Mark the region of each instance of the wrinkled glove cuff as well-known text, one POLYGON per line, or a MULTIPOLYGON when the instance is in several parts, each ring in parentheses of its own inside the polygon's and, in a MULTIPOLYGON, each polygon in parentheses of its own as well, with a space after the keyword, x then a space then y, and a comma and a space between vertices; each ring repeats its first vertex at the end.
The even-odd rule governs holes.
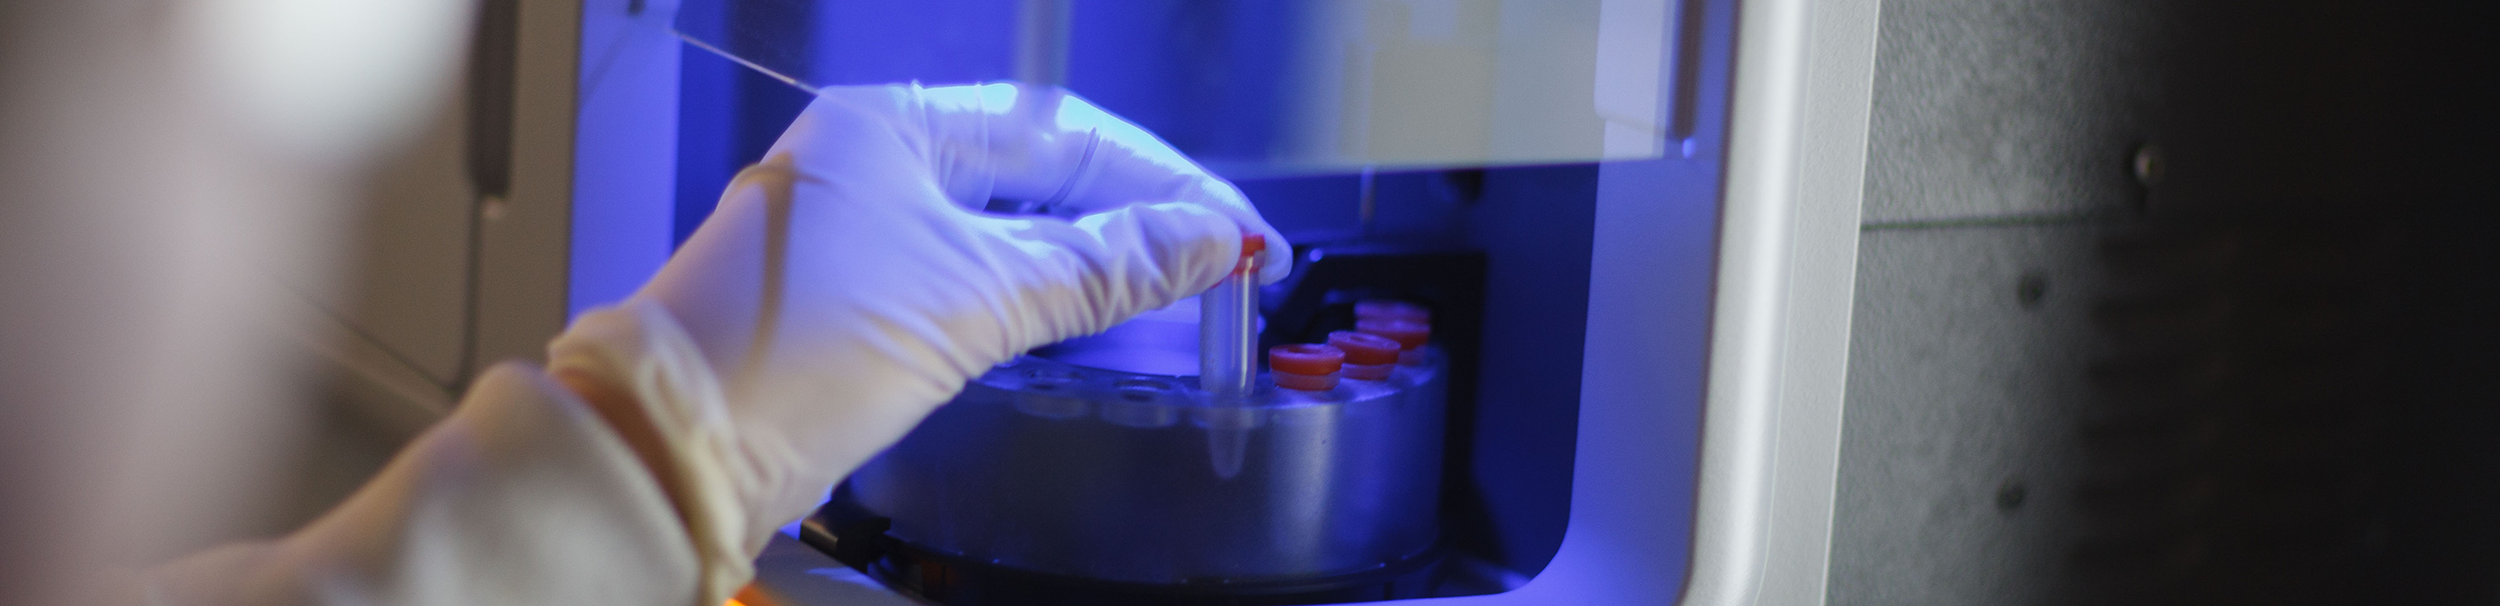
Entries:
POLYGON ((752 559, 761 545, 747 545, 752 523, 739 495, 737 474, 737 437, 719 381, 688 334, 666 309, 650 300, 636 299, 585 313, 549 346, 549 370, 579 372, 630 393, 661 439, 665 469, 652 469, 653 474, 667 476, 682 494, 670 495, 684 522, 701 567, 699 606, 721 604, 753 577, 752 559))

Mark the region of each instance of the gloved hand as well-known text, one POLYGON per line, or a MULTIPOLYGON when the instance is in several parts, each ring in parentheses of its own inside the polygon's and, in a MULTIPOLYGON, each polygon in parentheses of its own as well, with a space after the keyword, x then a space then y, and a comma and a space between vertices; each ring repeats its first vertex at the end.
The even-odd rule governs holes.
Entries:
POLYGON ((1263 280, 1273 282, 1289 270, 1290 248, 1236 190, 1141 129, 1055 88, 994 84, 974 87, 845 87, 823 90, 760 162, 736 177, 712 216, 644 289, 617 307, 588 313, 551 346, 551 371, 591 376, 638 399, 667 452, 654 465, 687 521, 706 570, 707 603, 717 603, 751 574, 748 562, 775 528, 808 513, 840 478, 905 434, 976 375, 1033 347, 1089 333, 1208 288, 1233 267, 1244 234, 1264 234, 1270 244, 1263 280), (1040 200, 1088 214, 1074 220, 976 213, 992 198, 1040 200))

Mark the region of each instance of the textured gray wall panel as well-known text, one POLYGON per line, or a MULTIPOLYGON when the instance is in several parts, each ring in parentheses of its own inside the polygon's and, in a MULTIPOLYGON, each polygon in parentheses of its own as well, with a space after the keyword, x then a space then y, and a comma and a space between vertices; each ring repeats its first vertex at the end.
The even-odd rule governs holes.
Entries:
POLYGON ((2163 3, 2156 0, 1892 0, 1883 3, 1873 97, 1865 220, 1878 223, 2014 215, 2068 214, 2121 207, 2130 202, 2124 188, 2132 148, 2141 140, 2139 124, 2156 90, 2144 74, 2152 60, 2148 42, 2161 36, 2163 3))
POLYGON ((1866 195, 1828 602, 1840 604, 2489 604, 2500 591, 2500 449, 2500 404, 2489 377, 2500 356, 2500 237, 2490 167, 2499 164, 2500 95, 2484 90, 2500 71, 2499 4, 2201 0, 1886 0, 1880 28, 1866 195), (2129 165, 2148 142, 2163 151, 2159 178, 2138 180, 2129 165), (2018 303, 2026 272, 2046 280, 2037 309, 2018 303))
POLYGON ((2145 195, 2128 170, 2161 92, 2148 74, 2171 8, 2155 0, 1886 0, 1880 23, 1859 271, 1827 603, 1847 605, 1983 605, 2063 603, 2080 589, 2065 571, 2083 531, 2075 489, 2084 473, 2075 426, 2093 403, 2085 374, 2091 363, 2090 316, 2099 284, 2095 222, 2136 212, 2145 195))
POLYGON ((2051 226, 1938 229, 1875 229, 1862 235, 1839 491, 1834 522, 1831 605, 1986 605, 2043 603, 2068 590, 2052 583, 2073 536, 2074 499, 2065 491, 2074 484, 2072 425, 2087 402, 2082 374, 2091 302, 2085 296, 2098 280, 2090 258, 2092 228, 2051 226))

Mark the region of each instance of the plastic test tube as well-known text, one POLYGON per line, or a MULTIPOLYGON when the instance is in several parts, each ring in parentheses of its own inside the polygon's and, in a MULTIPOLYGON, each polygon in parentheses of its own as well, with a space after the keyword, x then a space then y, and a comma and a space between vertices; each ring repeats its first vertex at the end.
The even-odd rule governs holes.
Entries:
POLYGON ((1200 296, 1201 311, 1200 330, 1200 386, 1204 391, 1221 398, 1240 398, 1250 393, 1255 375, 1256 353, 1256 315, 1258 311, 1258 276, 1261 272, 1260 254, 1265 248, 1264 235, 1253 234, 1243 236, 1240 256, 1232 272, 1200 296))

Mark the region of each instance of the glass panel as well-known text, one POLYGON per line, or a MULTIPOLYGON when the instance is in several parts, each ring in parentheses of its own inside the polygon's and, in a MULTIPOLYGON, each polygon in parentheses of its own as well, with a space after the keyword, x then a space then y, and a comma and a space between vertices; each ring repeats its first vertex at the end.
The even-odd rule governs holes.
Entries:
POLYGON ((1008 79, 1056 83, 1139 123, 1229 177, 1352 171, 1367 166, 1399 168, 1544 164, 1655 158, 1670 148, 1662 73, 1671 36, 1669 0, 684 0, 676 24, 688 41, 804 87, 909 81, 942 84, 1008 79))

